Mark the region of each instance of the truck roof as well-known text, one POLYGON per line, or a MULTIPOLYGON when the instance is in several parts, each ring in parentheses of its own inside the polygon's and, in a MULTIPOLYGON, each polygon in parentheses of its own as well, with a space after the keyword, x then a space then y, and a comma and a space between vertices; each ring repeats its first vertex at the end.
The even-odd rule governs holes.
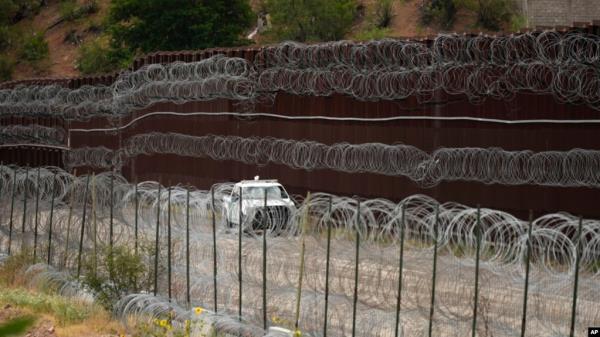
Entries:
POLYGON ((264 179, 260 180, 243 180, 235 184, 235 185, 246 186, 280 186, 281 184, 275 179, 264 179))

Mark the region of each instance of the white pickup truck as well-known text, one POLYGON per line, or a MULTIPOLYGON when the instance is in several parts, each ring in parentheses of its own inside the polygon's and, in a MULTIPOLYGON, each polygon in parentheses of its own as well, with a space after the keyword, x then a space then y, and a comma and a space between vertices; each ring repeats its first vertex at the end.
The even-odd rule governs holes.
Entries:
POLYGON ((241 216, 242 228, 246 231, 264 230, 265 227, 271 230, 285 229, 289 221, 296 209, 294 202, 281 184, 276 180, 261 180, 257 177, 253 180, 244 180, 234 185, 231 195, 223 197, 223 217, 226 219, 228 227, 239 226, 241 216), (266 214, 265 211, 265 192, 266 194, 266 214))

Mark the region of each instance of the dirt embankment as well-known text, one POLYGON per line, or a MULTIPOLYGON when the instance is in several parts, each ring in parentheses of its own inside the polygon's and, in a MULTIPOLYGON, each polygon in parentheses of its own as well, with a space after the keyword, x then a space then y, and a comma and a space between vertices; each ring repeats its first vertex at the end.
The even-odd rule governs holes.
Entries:
MULTIPOLYGON (((61 20, 61 5, 60 0, 48 0, 46 4, 34 18, 24 20, 16 25, 25 33, 42 32, 49 46, 49 58, 34 66, 26 62, 18 62, 12 77, 16 80, 20 79, 46 77, 70 77, 79 76, 80 73, 76 67, 76 62, 80 47, 85 42, 95 38, 100 34, 102 24, 108 12, 110 0, 97 0, 98 12, 80 19, 69 21, 61 20)), ((389 37, 405 38, 434 35, 440 32, 439 28, 431 26, 422 26, 419 21, 420 14, 419 9, 423 0, 395 0, 393 7, 393 16, 389 31, 389 37)), ((477 30, 475 23, 476 19, 474 14, 464 10, 459 10, 455 24, 450 31, 462 32, 466 31, 477 30)), ((356 32, 366 26, 369 19, 368 13, 372 12, 376 2, 375 0, 359 0, 362 6, 362 13, 346 38, 351 39, 356 32)), ((256 11, 259 7, 260 0, 251 0, 251 5, 256 11)), ((259 35, 254 39, 260 44, 264 39, 259 35)), ((83 4, 83 0, 78 0, 79 4, 83 4)))

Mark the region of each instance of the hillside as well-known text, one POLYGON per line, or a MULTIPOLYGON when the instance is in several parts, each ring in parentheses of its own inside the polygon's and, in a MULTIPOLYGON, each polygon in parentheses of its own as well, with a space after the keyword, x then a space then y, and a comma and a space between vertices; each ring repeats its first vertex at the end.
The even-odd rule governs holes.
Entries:
MULTIPOLYGON (((30 18, 22 20, 15 25, 20 34, 32 34, 32 32, 42 32, 49 48, 48 58, 35 64, 22 60, 14 49, 7 52, 16 62, 12 78, 14 80, 39 77, 72 77, 80 75, 76 65, 76 61, 81 45, 100 36, 102 32, 102 24, 107 14, 110 0, 99 0, 93 1, 97 7, 94 12, 73 20, 64 20, 64 0, 48 0, 45 6, 41 7, 38 14, 30 18)), ((437 33, 441 30, 434 25, 428 26, 422 26, 419 21, 421 0, 395 0, 392 7, 393 15, 389 26, 383 34, 388 37, 408 37, 432 35, 437 33)), ((345 38, 352 39, 359 38, 368 26, 374 10, 376 0, 360 0, 355 23, 345 38)), ((455 31, 459 32, 477 30, 475 13, 460 8, 456 15, 456 20, 453 26, 445 31, 455 31)), ((259 34, 253 38, 256 45, 273 41, 266 39, 259 34)), ((254 9, 258 11, 260 0, 254 0, 250 2, 254 9)), ((76 2, 77 6, 82 6, 90 0, 71 0, 76 2)))
MULTIPOLYGON (((22 79, 36 77, 70 77, 77 76, 81 73, 76 69, 76 60, 80 45, 88 40, 96 37, 101 32, 101 24, 107 12, 110 0, 97 0, 98 11, 85 17, 74 20, 61 20, 61 0, 48 0, 46 6, 42 7, 39 13, 32 18, 25 19, 16 24, 16 28, 25 34, 31 34, 31 32, 43 32, 49 48, 48 59, 35 66, 23 61, 17 61, 13 75, 13 79, 22 79)), ((8 51, 18 60, 19 58, 15 50, 8 51)), ((78 1, 80 6, 84 1, 78 1)))

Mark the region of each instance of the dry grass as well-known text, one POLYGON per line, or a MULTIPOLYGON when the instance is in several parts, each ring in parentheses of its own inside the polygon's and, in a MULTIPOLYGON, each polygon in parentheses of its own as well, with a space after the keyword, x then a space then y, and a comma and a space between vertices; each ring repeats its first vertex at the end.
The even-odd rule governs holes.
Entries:
POLYGON ((101 306, 75 298, 70 298, 29 288, 24 272, 31 260, 31 255, 26 252, 9 257, 0 268, 0 309, 0 321, 11 318, 15 311, 20 315, 34 315, 39 323, 32 329, 39 329, 41 325, 54 327, 56 336, 72 337, 79 336, 88 336, 117 335, 123 333, 125 329, 122 324, 116 321, 101 306))

